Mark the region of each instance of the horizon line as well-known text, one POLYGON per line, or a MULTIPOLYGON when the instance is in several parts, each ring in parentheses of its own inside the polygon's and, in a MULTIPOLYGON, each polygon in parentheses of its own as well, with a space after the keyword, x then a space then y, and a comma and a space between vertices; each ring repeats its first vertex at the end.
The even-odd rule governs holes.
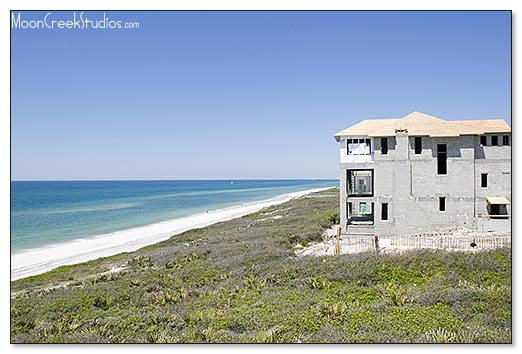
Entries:
POLYGON ((214 179, 204 178, 196 178, 190 179, 191 178, 187 179, 11 179, 10 182, 61 182, 76 181, 80 182, 97 181, 238 181, 245 180, 243 181, 252 180, 339 180, 339 178, 218 178, 214 179))

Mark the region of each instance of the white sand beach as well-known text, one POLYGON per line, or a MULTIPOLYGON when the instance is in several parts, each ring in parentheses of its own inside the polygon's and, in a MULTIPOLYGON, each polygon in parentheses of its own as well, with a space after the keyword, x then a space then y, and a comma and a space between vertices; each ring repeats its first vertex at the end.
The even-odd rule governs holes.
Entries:
POLYGON ((99 235, 94 237, 17 253, 11 255, 11 280, 14 280, 43 273, 51 270, 60 266, 80 263, 125 252, 134 251, 142 247, 166 240, 175 235, 191 229, 204 227, 219 222, 229 220, 259 211, 263 208, 283 203, 297 197, 331 188, 331 187, 313 189, 286 194, 257 202, 232 207, 167 221, 107 234, 99 235))

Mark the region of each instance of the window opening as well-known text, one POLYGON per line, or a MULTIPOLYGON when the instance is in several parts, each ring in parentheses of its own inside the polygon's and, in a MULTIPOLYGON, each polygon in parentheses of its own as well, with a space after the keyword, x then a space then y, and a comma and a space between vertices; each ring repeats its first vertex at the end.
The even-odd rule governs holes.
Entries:
POLYGON ((446 198, 444 197, 439 197, 439 211, 445 211, 446 209, 446 198))
POLYGON ((381 220, 388 220, 388 203, 382 203, 381 208, 381 220))
POLYGON ((414 140, 415 150, 415 154, 421 154, 422 152, 422 141, 421 137, 415 137, 414 140))
POLYGON ((487 188, 488 184, 488 174, 486 173, 482 173, 481 176, 481 187, 483 188, 487 188))
POLYGON ((446 175, 447 173, 447 145, 445 144, 437 144, 437 173, 440 175, 446 175))
POLYGON ((388 139, 386 138, 381 138, 381 154, 383 155, 387 155, 388 153, 388 139))

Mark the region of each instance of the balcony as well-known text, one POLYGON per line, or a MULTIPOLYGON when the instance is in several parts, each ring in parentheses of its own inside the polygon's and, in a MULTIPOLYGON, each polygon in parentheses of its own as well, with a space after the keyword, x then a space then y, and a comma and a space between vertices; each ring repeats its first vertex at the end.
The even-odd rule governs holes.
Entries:
POLYGON ((373 143, 372 139, 364 138, 351 138, 342 141, 341 146, 340 163, 364 163, 373 162, 373 143))
POLYGON ((373 170, 369 169, 367 170, 347 170, 347 184, 346 182, 347 190, 347 195, 350 197, 373 197, 373 170))
POLYGON ((374 202, 367 200, 350 200, 347 204, 347 225, 360 226, 374 226, 374 202))

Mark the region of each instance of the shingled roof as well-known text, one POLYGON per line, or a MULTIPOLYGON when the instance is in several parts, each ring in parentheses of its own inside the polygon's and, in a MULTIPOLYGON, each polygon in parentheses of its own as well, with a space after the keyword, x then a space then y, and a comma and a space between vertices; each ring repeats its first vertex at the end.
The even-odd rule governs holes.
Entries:
POLYGON ((419 112, 415 111, 401 118, 381 119, 371 119, 365 120, 353 126, 334 134, 334 138, 338 141, 343 137, 349 137, 354 136, 363 137, 381 137, 394 136, 399 132, 406 132, 410 135, 415 136, 446 137, 457 137, 461 135, 480 135, 490 133, 508 133, 512 131, 503 119, 484 120, 448 121, 419 112))

